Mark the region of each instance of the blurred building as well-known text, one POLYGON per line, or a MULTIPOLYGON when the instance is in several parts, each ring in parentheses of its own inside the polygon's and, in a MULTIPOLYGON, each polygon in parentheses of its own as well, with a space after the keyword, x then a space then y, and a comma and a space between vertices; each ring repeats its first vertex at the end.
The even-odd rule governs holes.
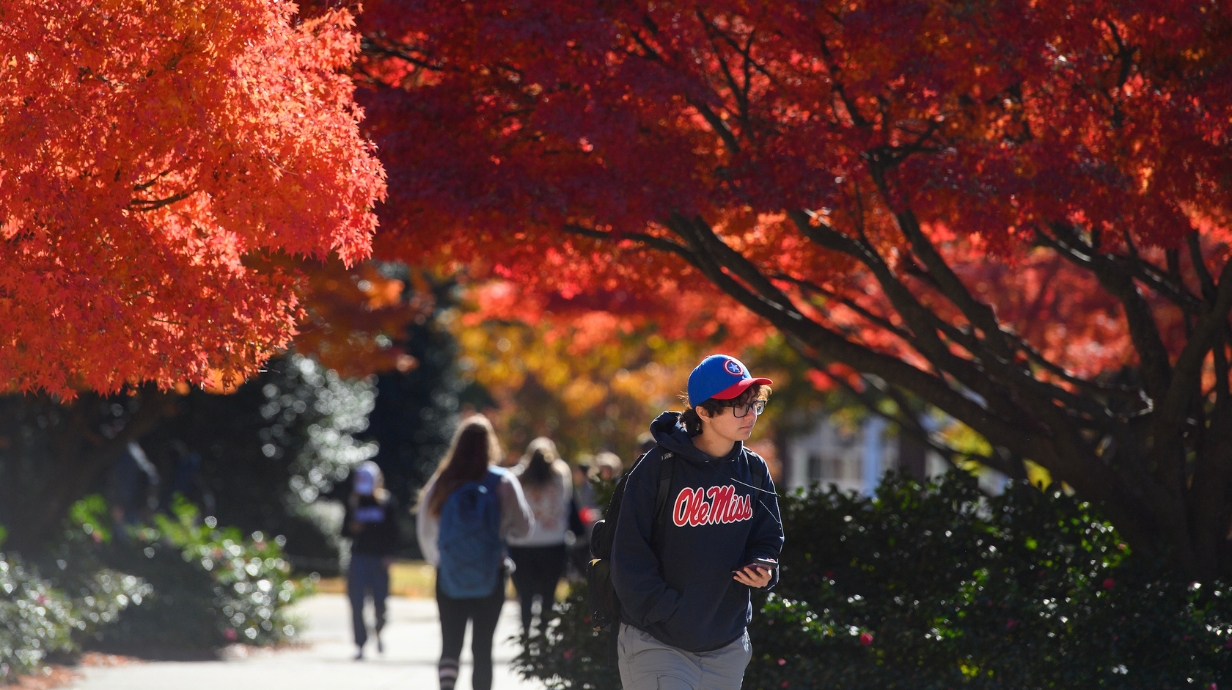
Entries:
MULTIPOLYGON (((892 433, 886 420, 873 414, 858 422, 823 414, 816 417, 808 431, 788 436, 781 442, 782 454, 780 458, 783 476, 779 482, 788 492, 820 484, 823 488, 832 484, 841 491, 851 491, 865 495, 872 494, 886 472, 900 468, 920 480, 945 473, 951 467, 942 457, 913 438, 892 433)), ((988 491, 998 494, 1005 484, 1005 476, 989 470, 979 472, 981 485, 988 491)))

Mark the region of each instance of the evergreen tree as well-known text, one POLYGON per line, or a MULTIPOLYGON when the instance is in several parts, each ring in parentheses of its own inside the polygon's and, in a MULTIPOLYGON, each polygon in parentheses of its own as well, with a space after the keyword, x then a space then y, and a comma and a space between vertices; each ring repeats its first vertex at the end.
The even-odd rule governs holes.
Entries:
MULTIPOLYGON (((484 390, 464 378, 458 366, 459 347, 449 328, 457 301, 457 283, 452 279, 441 281, 424 275, 434 298, 434 306, 429 317, 409 324, 406 335, 406 350, 418 362, 415 367, 405 372, 393 371, 377 375, 375 405, 369 417, 370 423, 366 437, 376 441, 379 448, 375 459, 385 475, 386 485, 404 507, 415 506, 419 491, 431 476, 439 460, 447 450, 465 404, 480 407, 488 404, 484 390)), ((417 545, 406 552, 411 556, 420 556, 417 545)))

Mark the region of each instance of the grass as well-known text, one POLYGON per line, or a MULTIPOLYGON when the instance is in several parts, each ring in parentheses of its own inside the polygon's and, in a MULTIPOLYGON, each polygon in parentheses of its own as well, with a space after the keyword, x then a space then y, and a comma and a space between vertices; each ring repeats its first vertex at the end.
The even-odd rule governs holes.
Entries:
MULTIPOLYGON (((395 561, 390 569, 390 595, 412 598, 435 598, 435 568, 424 561, 395 561)), ((317 583, 316 590, 321 593, 346 594, 346 577, 334 577, 332 578, 323 578, 317 583)), ((568 595, 569 589, 567 581, 562 579, 557 588, 556 599, 561 602, 568 595)), ((510 599, 515 597, 513 586, 510 582, 507 588, 507 595, 510 599)))
MULTIPOLYGON (((435 570, 431 565, 423 561, 395 561, 390 569, 390 595, 414 598, 433 598, 435 589, 435 570)), ((323 593, 342 594, 346 592, 346 577, 334 577, 332 578, 322 578, 317 585, 317 591, 323 593)))

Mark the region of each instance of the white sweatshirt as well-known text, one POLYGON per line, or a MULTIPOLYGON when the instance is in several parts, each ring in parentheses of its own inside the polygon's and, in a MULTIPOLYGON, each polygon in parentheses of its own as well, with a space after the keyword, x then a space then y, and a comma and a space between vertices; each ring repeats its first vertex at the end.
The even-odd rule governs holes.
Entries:
MULTIPOLYGON (((569 525, 568 512, 571 506, 572 492, 572 478, 569 466, 563 460, 557 460, 551 465, 552 473, 549 481, 539 486, 525 485, 522 488, 534 516, 534 526, 525 537, 512 537, 508 540, 509 546, 521 546, 532 547, 561 545, 565 543, 565 535, 569 525)), ((516 475, 520 475, 523 469, 520 465, 510 470, 516 475)))

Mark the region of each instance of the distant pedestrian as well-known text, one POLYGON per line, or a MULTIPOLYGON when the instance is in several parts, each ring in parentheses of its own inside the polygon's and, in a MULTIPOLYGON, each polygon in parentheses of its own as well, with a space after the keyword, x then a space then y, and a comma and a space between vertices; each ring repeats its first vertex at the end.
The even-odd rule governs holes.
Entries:
POLYGON ((587 522, 592 523, 602 514, 597 504, 594 488, 590 482, 591 456, 587 455, 581 458, 571 467, 574 492, 574 498, 578 511, 582 516, 583 520, 590 518, 587 522))
POLYGON ((624 690, 738 690, 752 653, 747 627, 752 615, 750 593, 753 588, 768 588, 777 582, 777 563, 784 538, 776 495, 766 462, 744 446, 765 403, 771 380, 751 377, 743 363, 728 355, 713 355, 703 360, 690 374, 685 412, 664 412, 650 425, 657 446, 628 473, 611 548, 611 579, 619 601, 620 621, 617 643, 620 676, 624 690), (667 488, 660 509, 660 487, 667 488))
POLYGON ((489 419, 476 414, 462 422, 447 452, 421 494, 417 513, 418 541, 427 560, 437 567, 436 592, 442 635, 442 650, 438 671, 441 690, 452 690, 456 684, 461 651, 468 621, 472 624, 473 690, 490 690, 493 672, 492 659, 493 638, 504 600, 507 570, 504 541, 511 537, 523 537, 531 531, 534 521, 517 478, 498 466, 502 454, 489 419))
POLYGON ((389 590, 389 570, 398 542, 397 501, 384 486, 383 474, 375 462, 365 461, 352 472, 352 490, 346 504, 342 535, 351 539, 350 560, 347 576, 347 590, 352 610, 354 638, 357 647, 356 660, 362 659, 368 635, 364 614, 366 599, 371 599, 374 611, 374 631, 378 652, 385 652, 381 636, 386 620, 386 602, 389 590))
POLYGON ((539 625, 541 632, 550 618, 557 586, 566 564, 566 533, 570 526, 570 512, 573 508, 571 471, 566 463, 559 458, 555 444, 549 438, 539 437, 530 442, 525 454, 512 471, 518 478, 534 517, 534 527, 525 537, 509 538, 510 554, 516 566, 512 579, 521 604, 523 632, 530 635, 535 603, 539 603, 539 625))
POLYGON ((569 578, 573 580, 585 579, 591 556, 590 540, 593 526, 602 516, 602 512, 597 503, 594 489, 589 477, 591 455, 579 456, 578 463, 571 466, 573 489, 573 499, 570 511, 570 531, 573 535, 572 543, 567 546, 569 568, 567 572, 569 578))
POLYGON ((652 433, 648 431, 640 433, 637 438, 638 448, 638 458, 656 447, 657 444, 652 433))
POLYGON ((118 528, 116 532, 122 540, 127 538, 128 532, 127 527, 146 522, 155 511, 158 505, 159 472, 150 460, 140 444, 134 440, 126 444, 113 466, 108 489, 108 497, 113 519, 118 528))
POLYGON ((617 454, 605 451, 595 455, 592 462, 591 473, 592 478, 596 478, 604 482, 614 482, 619 478, 623 471, 623 463, 617 454))

